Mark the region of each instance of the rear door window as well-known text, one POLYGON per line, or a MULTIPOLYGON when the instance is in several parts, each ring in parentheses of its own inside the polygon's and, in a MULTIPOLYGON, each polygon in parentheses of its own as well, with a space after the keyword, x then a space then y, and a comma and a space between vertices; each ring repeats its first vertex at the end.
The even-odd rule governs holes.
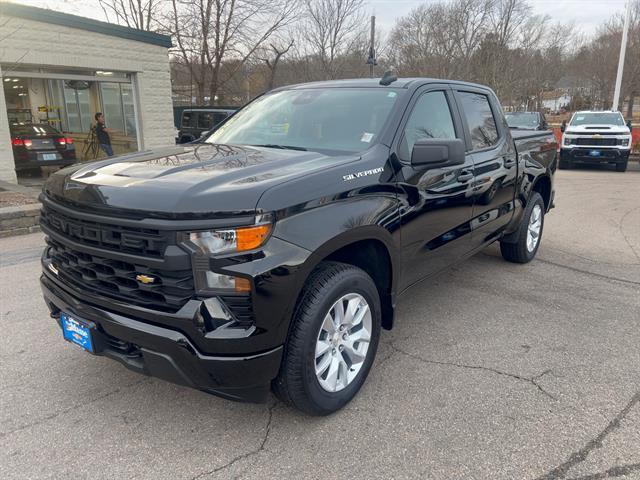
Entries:
POLYGON ((496 122, 491 107, 488 96, 483 94, 472 92, 459 91, 458 94, 461 100, 463 111, 463 115, 466 120, 471 135, 472 147, 473 150, 481 150, 489 148, 497 144, 499 139, 499 135, 496 122))
POLYGON ((214 126, 226 119, 228 115, 227 113, 215 113, 213 117, 213 125, 211 126, 214 126))
POLYGON ((182 122, 181 126, 184 128, 185 127, 192 127, 193 125, 194 116, 194 112, 183 112, 182 117, 182 122))
POLYGON ((198 121, 198 128, 207 130, 211 128, 214 124, 214 113, 210 112, 199 112, 198 121))

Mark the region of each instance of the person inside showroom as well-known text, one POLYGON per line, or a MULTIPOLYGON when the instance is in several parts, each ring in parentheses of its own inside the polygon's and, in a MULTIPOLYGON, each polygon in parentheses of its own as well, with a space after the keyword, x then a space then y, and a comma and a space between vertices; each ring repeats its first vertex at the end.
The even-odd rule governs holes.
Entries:
POLYGON ((95 114, 96 126, 96 136, 100 145, 100 147, 106 154, 109 157, 113 156, 113 150, 111 144, 111 139, 110 135, 114 134, 116 132, 114 130, 106 128, 104 116, 100 111, 95 114))

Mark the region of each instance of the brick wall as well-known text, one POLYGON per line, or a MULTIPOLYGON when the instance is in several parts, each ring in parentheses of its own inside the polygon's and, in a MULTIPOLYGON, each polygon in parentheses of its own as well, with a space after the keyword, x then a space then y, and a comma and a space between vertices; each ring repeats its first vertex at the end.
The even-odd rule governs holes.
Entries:
MULTIPOLYGON (((0 62, 5 74, 17 65, 35 70, 39 67, 72 68, 85 68, 95 70, 138 72, 136 75, 140 108, 138 112, 144 149, 170 145, 174 143, 174 133, 169 64, 167 48, 151 44, 63 26, 3 15, 0 8, 0 62)), ((9 140, 6 110, 3 93, 0 89, 0 180, 15 181, 15 176, 9 140)))

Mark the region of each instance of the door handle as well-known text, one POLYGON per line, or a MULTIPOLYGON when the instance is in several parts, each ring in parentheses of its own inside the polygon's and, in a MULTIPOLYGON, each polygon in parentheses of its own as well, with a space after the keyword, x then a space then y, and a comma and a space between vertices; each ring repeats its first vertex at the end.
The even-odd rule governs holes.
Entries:
POLYGON ((462 170, 464 171, 461 171, 457 178, 458 181, 462 183, 466 182, 472 179, 474 175, 473 174, 473 173, 467 170, 462 170))
POLYGON ((516 162, 515 158, 511 157, 505 157, 507 156, 503 157, 503 162, 504 166, 508 168, 514 166, 516 162))

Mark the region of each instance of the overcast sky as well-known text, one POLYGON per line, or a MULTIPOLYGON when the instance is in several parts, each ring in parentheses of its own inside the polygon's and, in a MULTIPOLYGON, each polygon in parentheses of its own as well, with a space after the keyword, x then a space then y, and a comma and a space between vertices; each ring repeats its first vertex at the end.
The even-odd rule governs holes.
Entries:
MULTIPOLYGON (((554 20, 565 22, 574 22, 578 30, 586 34, 593 34, 598 25, 615 13, 622 13, 625 5, 625 0, 530 0, 529 3, 533 6, 535 13, 548 15, 554 20)), ((406 14, 414 7, 423 3, 433 3, 438 0, 366 0, 371 13, 377 15, 377 21, 387 33, 393 25, 396 18, 406 14)), ((83 0, 11 0, 17 3, 22 3, 66 12, 103 20, 105 20, 100 8, 96 8, 97 0, 90 2, 83 0)))

